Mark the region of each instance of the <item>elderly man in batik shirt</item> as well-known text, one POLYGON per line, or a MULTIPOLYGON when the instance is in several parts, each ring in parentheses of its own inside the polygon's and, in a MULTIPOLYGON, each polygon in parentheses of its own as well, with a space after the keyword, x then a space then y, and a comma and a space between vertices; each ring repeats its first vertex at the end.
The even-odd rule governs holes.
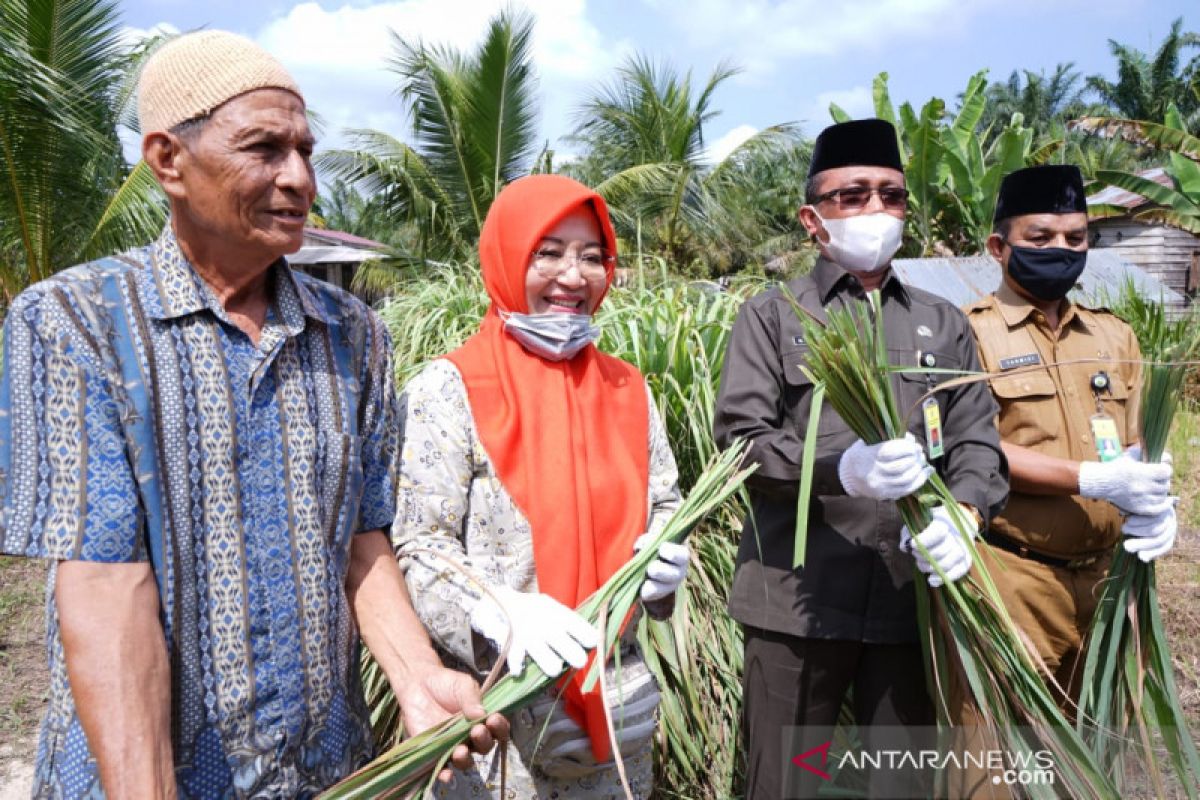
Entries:
MULTIPOLYGON (((14 301, 5 322, 3 379, 0 383, 0 552, 53 559, 47 606, 51 689, 38 755, 35 795, 59 797, 303 797, 333 784, 369 759, 373 748, 358 670, 360 634, 392 682, 410 733, 460 710, 483 716, 474 682, 440 665, 412 609, 385 531, 395 515, 396 411, 387 333, 377 316, 352 296, 291 270, 282 256, 299 248, 315 188, 305 104, 293 80, 275 60, 247 40, 217 30, 179 37, 162 48, 145 66, 138 93, 144 157, 169 199, 172 218, 156 243, 127 254, 75 267, 29 289, 14 301)), ((476 748, 508 730, 500 717, 473 731, 476 748)))

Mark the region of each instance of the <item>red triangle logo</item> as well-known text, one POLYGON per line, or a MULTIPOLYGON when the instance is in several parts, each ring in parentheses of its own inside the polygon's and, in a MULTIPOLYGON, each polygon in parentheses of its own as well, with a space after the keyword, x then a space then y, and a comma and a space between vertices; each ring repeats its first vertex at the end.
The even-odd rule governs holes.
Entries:
POLYGON ((796 766, 806 770, 820 777, 825 780, 831 780, 831 775, 823 770, 816 767, 808 763, 808 759, 817 754, 820 754, 820 767, 825 767, 828 761, 828 753, 833 741, 828 741, 792 758, 792 763, 796 766))

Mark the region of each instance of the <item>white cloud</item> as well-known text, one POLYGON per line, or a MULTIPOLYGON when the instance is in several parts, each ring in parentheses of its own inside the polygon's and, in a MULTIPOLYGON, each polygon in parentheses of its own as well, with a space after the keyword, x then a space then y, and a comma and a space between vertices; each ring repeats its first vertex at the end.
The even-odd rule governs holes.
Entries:
POLYGON ((819 94, 809 109, 801 118, 805 130, 814 133, 834 122, 829 110, 831 103, 835 103, 854 119, 874 116, 873 91, 871 87, 857 86, 849 89, 827 91, 819 94))
POLYGON ((704 160, 714 164, 719 163, 738 147, 757 133, 759 129, 746 123, 735 127, 710 143, 703 156, 704 160))
MULTIPOLYGON (((336 141, 338 131, 345 127, 378 127, 396 135, 401 135, 401 105, 394 95, 398 78, 387 70, 387 62, 394 50, 391 31, 410 41, 468 51, 477 46, 500 6, 492 0, 402 0, 370 4, 345 5, 329 11, 314 2, 302 2, 268 24, 256 39, 291 70, 305 92, 310 107, 320 112, 327 122, 326 141, 336 141)), ((627 42, 606 42, 587 16, 586 0, 526 0, 523 4, 535 18, 532 52, 539 83, 544 136, 552 140, 566 133, 571 103, 578 102, 589 87, 609 74, 621 55, 633 47, 627 42)))
MULTIPOLYGON (((837 54, 851 48, 906 47, 942 38, 964 28, 965 23, 978 12, 1005 2, 1025 3, 1029 0, 843 0, 834 3, 829 0, 642 0, 661 12, 667 22, 680 30, 694 47, 737 53, 749 79, 761 78, 775 70, 782 61, 799 57, 837 54)), ((1063 3, 1071 0, 1040 0, 1045 3, 1063 3)))
POLYGON ((123 26, 118 34, 120 41, 128 46, 135 46, 147 38, 162 35, 175 35, 180 33, 179 27, 167 22, 161 22, 147 29, 128 26, 123 26))

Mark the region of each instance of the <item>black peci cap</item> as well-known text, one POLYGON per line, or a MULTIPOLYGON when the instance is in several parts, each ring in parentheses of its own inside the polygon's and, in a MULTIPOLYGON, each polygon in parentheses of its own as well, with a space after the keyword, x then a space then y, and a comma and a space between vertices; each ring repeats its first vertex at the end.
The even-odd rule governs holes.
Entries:
POLYGON ((1072 165, 1044 165, 1017 170, 1004 177, 1000 186, 993 221, 997 222, 1015 216, 1046 213, 1059 214, 1088 212, 1082 176, 1078 168, 1072 165))
POLYGON ((825 128, 818 136, 814 145, 808 173, 809 177, 827 169, 849 166, 881 166, 903 171, 895 128, 886 120, 871 118, 836 124, 825 128))

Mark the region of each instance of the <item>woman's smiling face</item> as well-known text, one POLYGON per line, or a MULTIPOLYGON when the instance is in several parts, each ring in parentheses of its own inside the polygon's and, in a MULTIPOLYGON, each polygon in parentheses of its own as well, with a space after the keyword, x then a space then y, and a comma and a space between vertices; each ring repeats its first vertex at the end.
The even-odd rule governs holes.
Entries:
POLYGON ((525 281, 528 314, 563 313, 591 314, 603 293, 607 279, 608 256, 598 220, 589 204, 575 209, 542 236, 530 258, 525 281))

